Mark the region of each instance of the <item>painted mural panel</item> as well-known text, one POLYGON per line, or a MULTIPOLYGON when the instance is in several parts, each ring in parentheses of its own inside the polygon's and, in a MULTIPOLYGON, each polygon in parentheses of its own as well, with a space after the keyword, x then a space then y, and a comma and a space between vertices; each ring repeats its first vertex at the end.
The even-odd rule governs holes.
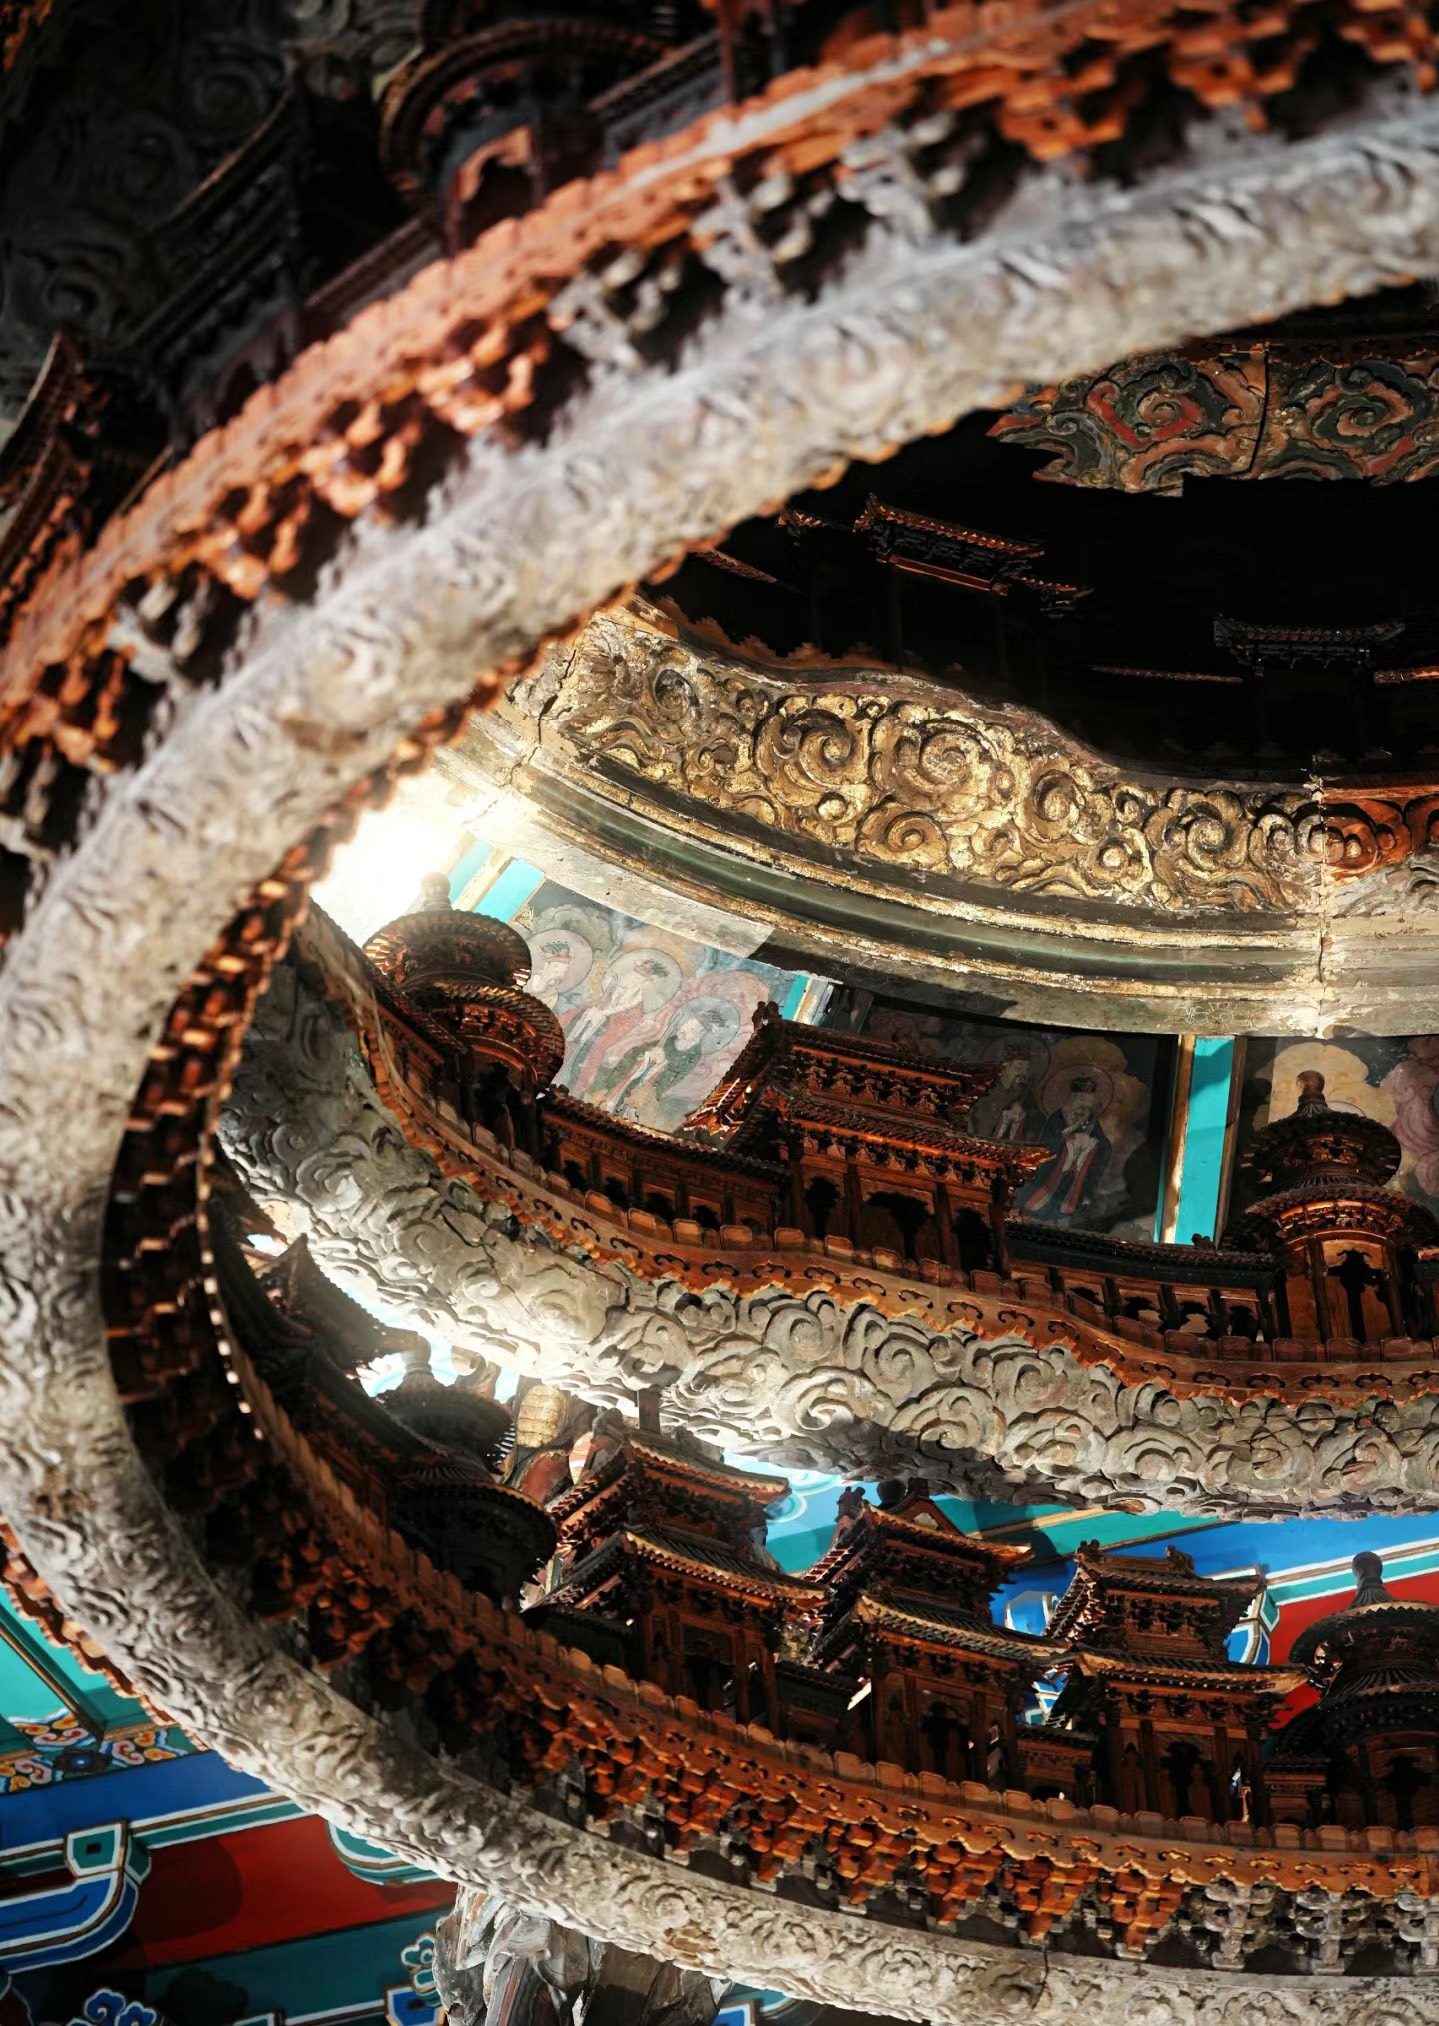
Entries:
POLYGON ((1019 1197, 1019 1214, 1042 1223, 1145 1239, 1152 1238, 1160 1190, 1172 1079, 1173 1042, 1156 1036, 1101 1035, 1038 1028, 926 1008, 920 1004, 844 988, 831 1001, 825 1023, 965 1065, 997 1064, 995 1082, 970 1113, 971 1130, 986 1138, 1046 1146, 1052 1157, 1019 1197))
POLYGON ((757 1006, 770 999, 793 1013, 795 999, 807 981, 796 974, 708 947, 589 899, 543 878, 512 919, 531 946, 533 969, 528 989, 551 1006, 561 1021, 567 1044, 562 1080, 576 1097, 650 1127, 673 1132, 714 1087, 748 1038, 757 1006))
POLYGON ((1252 1039, 1247 1043, 1244 1083, 1238 1125, 1235 1208, 1242 1208, 1249 1197, 1242 1172, 1242 1156, 1255 1131, 1271 1119, 1293 1114, 1297 1100, 1297 1079, 1301 1071, 1318 1070, 1325 1076, 1325 1096, 1333 1108, 1360 1112, 1389 1126, 1399 1138, 1403 1158, 1394 1185, 1439 1214, 1439 1035, 1408 1038, 1368 1037, 1320 1041, 1252 1039))
POLYGON ((829 991, 828 982, 757 960, 750 954, 761 930, 714 908, 668 900, 640 877, 624 877, 577 845, 565 845, 536 864, 466 826, 436 773, 405 784, 387 810, 372 813, 316 892, 317 901, 348 935, 361 945, 383 925, 419 905, 426 874, 447 873, 452 905, 511 922, 531 944, 531 990, 557 1012, 568 1043, 561 1079, 578 1098, 647 1126, 673 1132, 709 1093, 747 1040, 757 1005, 773 999, 788 1018, 808 1019, 829 991))

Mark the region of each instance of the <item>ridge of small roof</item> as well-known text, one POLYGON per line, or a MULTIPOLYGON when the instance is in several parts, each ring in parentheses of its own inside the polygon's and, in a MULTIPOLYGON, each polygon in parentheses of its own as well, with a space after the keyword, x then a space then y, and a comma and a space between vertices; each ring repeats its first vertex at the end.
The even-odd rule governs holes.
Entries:
POLYGON ((984 1536, 965 1534, 931 1498, 908 1499, 899 1507, 874 1506, 867 1501, 842 1529, 837 1528, 834 1538, 807 1573, 818 1581, 837 1565, 856 1542, 861 1529, 893 1532, 912 1542, 916 1548, 927 1548, 941 1555, 965 1551, 1007 1569, 1028 1560, 1033 1552, 1026 1546, 988 1540, 984 1536), (906 1506, 923 1503, 937 1514, 943 1526, 929 1527, 909 1517, 906 1506))
POLYGON ((702 1481, 750 1496, 761 1507, 771 1506, 790 1493, 788 1479, 750 1471, 722 1460, 695 1456, 681 1446, 656 1433, 629 1427, 613 1451, 591 1472, 550 1502, 548 1509, 557 1522, 567 1520, 620 1480, 630 1456, 647 1457, 663 1466, 678 1467, 702 1481))
POLYGON ((1231 1687, 1258 1683, 1276 1694, 1287 1694, 1309 1682, 1303 1669, 1282 1664, 1262 1665, 1198 1655, 1110 1652, 1075 1646, 1066 1656, 1070 1664, 1084 1673, 1113 1675, 1122 1674, 1156 1682, 1175 1675, 1197 1679, 1205 1676, 1217 1686, 1231 1687))
POLYGON ((622 1527, 577 1562, 565 1575, 558 1588, 541 1600, 545 1605, 562 1603, 567 1596, 583 1591, 631 1552, 697 1573, 734 1580, 763 1593, 782 1593, 796 1600, 818 1601, 821 1592, 802 1578, 778 1568, 771 1570, 756 1566, 714 1539, 662 1527, 640 1528, 622 1527))

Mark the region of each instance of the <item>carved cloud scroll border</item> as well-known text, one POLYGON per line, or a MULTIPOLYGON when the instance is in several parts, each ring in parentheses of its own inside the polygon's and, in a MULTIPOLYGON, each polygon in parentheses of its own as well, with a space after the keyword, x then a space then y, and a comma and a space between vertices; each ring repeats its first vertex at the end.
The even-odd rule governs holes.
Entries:
POLYGON ((1032 711, 983 705, 913 675, 874 670, 778 671, 677 639, 648 615, 613 610, 549 657, 444 760, 481 813, 498 811, 537 839, 580 845, 635 872, 663 875, 699 902, 758 910, 780 942, 810 959, 991 992, 1019 1014, 1184 1030, 1194 1025, 1312 1035, 1346 1024, 1377 1032, 1411 1032, 1428 1017, 1439 889, 1434 841, 1439 795, 1432 785, 1196 781, 1138 774, 1085 749, 1032 711))
POLYGON ((970 1320, 892 1309, 882 1273, 828 1262, 810 1287, 717 1267, 702 1289, 632 1243, 629 1262, 593 1256, 516 1173, 484 1193, 453 1173, 445 1176, 378 1099, 346 1021, 287 968, 260 1004, 222 1125, 225 1147, 257 1198, 307 1234, 319 1260, 440 1333, 605 1403, 627 1403, 644 1387, 664 1387, 667 1413, 731 1452, 873 1477, 917 1469, 970 1495, 1045 1494, 1075 1501, 1255 1518, 1306 1512, 1439 1509, 1439 1396, 1421 1380, 1386 1398, 1331 1382, 1314 1398, 1167 1387, 1159 1378, 1135 1381, 1075 1351, 1076 1332, 1056 1313, 1053 1338, 1035 1342, 1034 1315, 999 1297, 953 1301, 970 1320))
POLYGON ((759 850, 791 849, 817 863, 934 883, 935 902, 976 887, 1193 917, 1297 913, 1312 903, 1322 857, 1324 815, 1316 795, 1301 787, 1148 782, 1091 753, 1034 712, 982 705, 913 678, 847 672, 807 683, 680 643, 618 614, 605 614, 506 701, 503 716, 523 719, 532 698, 545 700, 540 752, 551 745, 601 792, 651 792, 647 814, 667 810, 725 837, 730 817, 749 825, 759 850))
MULTIPOLYGON (((403 1854, 625 1945, 868 2010, 895 2007, 955 2026, 1033 2010, 1042 1980, 1052 2022, 1091 2017, 1094 1989, 1081 1972, 994 1958, 945 1938, 852 1923, 661 1867, 543 1821, 408 1745, 289 1658, 208 1579, 135 1454, 109 1372, 97 1267, 111 1166, 152 1043, 220 922, 425 713, 454 702, 467 656, 498 667, 671 553, 810 481, 839 454, 871 455, 1014 383, 1178 337, 1194 321, 1237 323, 1308 299, 1439 268, 1439 115, 1426 109, 1293 148, 1253 141, 1192 180, 1038 206, 1003 244, 928 245, 888 229, 812 300, 718 315, 677 375, 624 366, 589 389, 541 447, 473 443, 422 519, 363 513, 309 602, 258 606, 240 652, 208 688, 174 683, 174 710, 135 764, 101 780, 67 853, 52 865, 0 974, 0 1397, 12 1438, 0 1460, 0 1504, 43 1579, 148 1694, 240 1766, 403 1854)), ((108 577, 189 552, 195 468, 168 484, 18 634, 20 656, 91 622, 108 577)), ((1337 2026, 1389 2026, 1394 1987, 1357 1984, 1324 2003, 1337 2026)), ((1202 2001, 1209 2018, 1237 2001, 1244 2026, 1285 2019, 1286 2002, 1267 1985, 1225 1985, 1202 2001)), ((302 369, 257 406, 310 442, 315 380, 302 369)), ((392 366, 377 338, 418 343, 412 296, 401 295, 363 335, 375 375, 392 366)), ((1183 2026, 1199 1998, 1158 1999, 1175 1981, 1161 1975, 1130 2015, 1183 2026)), ((445 296, 450 275, 416 284, 425 303, 445 296)), ((159 682, 174 640, 147 664, 159 682)), ((905 81, 887 49, 885 86, 905 81)))

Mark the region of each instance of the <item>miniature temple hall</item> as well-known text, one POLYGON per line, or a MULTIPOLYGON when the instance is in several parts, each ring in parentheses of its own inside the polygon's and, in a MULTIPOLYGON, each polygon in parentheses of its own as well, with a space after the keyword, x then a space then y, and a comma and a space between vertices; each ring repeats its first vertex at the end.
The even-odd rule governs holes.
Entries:
POLYGON ((1439 9, 1404 0, 0 0, 0 2026, 1439 2026, 1439 575, 1439 9))

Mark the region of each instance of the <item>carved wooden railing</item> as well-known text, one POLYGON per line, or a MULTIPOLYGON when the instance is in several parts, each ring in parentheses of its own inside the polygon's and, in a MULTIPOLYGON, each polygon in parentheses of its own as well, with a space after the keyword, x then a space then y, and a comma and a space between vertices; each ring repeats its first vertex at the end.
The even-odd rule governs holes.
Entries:
MULTIPOLYGON (((1425 1962, 1426 1937, 1397 1910, 1439 1896, 1439 1828, 1399 1832, 1184 1821, 961 1783, 783 1740, 759 1725, 741 1725, 593 1661, 465 1589, 416 1550, 317 1453, 280 1406, 220 1307, 191 1193, 198 1129, 215 1089, 216 1043, 264 972, 289 908, 280 896, 242 920, 175 1011, 172 1054, 141 1093, 116 1196, 108 1272, 118 1368, 141 1446, 167 1495, 182 1501, 211 1568, 277 1622, 292 1625, 305 1650, 368 1704, 421 1712, 450 1752, 479 1752, 490 1777, 531 1792, 549 1808, 671 1860, 720 1863, 731 1882, 950 1931, 981 1915, 1028 1942, 1083 1929, 1120 1957, 1140 1957, 1166 1936, 1181 1936, 1217 1966, 1240 1967, 1246 1953, 1281 1951, 1293 1969, 1324 1966, 1329 1929, 1315 1911, 1364 1900, 1366 1917, 1345 1927, 1346 1949, 1382 1944, 1400 1966, 1425 1962), (1242 1952, 1215 1907, 1245 1910, 1242 1952)), ((576 1210, 576 1199, 525 1155, 486 1147, 486 1162, 576 1210)), ((13 1545, 7 1574, 32 1607, 45 1596, 13 1545)), ((433 1129, 453 1160, 461 1124, 435 1113, 433 1129)), ((407 1037, 412 1067, 424 1038, 414 1023, 407 1037)), ((625 1242, 609 1203, 611 1240, 625 1242)), ((651 1235, 630 1231, 629 1255, 651 1235)), ((51 1610, 46 1629, 67 1630, 51 1610)))
MULTIPOLYGON (((821 1993, 855 2005, 882 1991, 864 1964, 914 1979, 895 1999, 927 2016, 963 2016, 929 1994, 960 1951, 930 1949, 922 1932, 986 1912, 1003 1927, 1092 1924, 1102 1947, 1136 1948, 1177 1921, 1198 1944, 1219 1927, 1327 1968, 1367 1918, 1390 1958, 1434 1966, 1423 1917, 1439 1886, 1426 1836, 1208 1834, 953 1789, 783 1745, 589 1668, 443 1578, 316 1459, 266 1393, 217 1311, 205 1230, 205 1147, 251 1007, 351 784, 350 815, 379 790, 379 729, 457 701, 453 646, 463 631, 492 697, 498 665, 633 577, 830 468, 991 396, 1003 361, 1076 342, 1131 259, 1152 278, 1124 332, 1153 343, 1200 299, 1228 322, 1288 307, 1325 267, 1325 215, 1294 194, 1319 184, 1343 223, 1341 274, 1371 284, 1422 268, 1422 136, 1395 138, 1377 178, 1347 126, 1299 178, 1271 139, 1247 133, 1239 171, 1218 131, 1203 169, 1205 205, 1244 203, 1243 245, 1202 234, 1181 269, 1152 274, 1180 199, 1110 184, 1101 169, 1132 107, 1225 107, 1286 89, 1284 60, 1245 70, 1244 46, 1274 27, 1225 16, 1235 61, 1195 64, 1181 10, 1137 12, 1105 92, 1074 73, 1095 14, 991 23, 1001 62, 964 9, 856 59, 856 76, 792 81, 714 141, 654 152, 639 175, 561 194, 538 235, 514 231, 358 324, 251 405, 17 620, 5 668, 7 870, 25 963, 24 1018, 6 1024, 7 1398, 18 1403, 6 1495, 38 1562, 248 1765, 462 1873, 499 1853, 526 1889, 705 1966, 800 1967, 793 1926, 835 1937, 838 1900, 907 1918, 900 1950, 867 1921, 821 1993), (700 297, 773 286, 775 308, 725 370, 692 301, 630 339, 613 247, 644 247, 646 284, 703 263, 719 205, 733 205, 757 267, 709 266, 700 297), (852 142, 888 137, 902 175, 921 177, 922 255, 879 266, 922 305, 913 329, 871 323, 851 291, 857 230, 891 214, 892 179, 853 177, 852 142), (476 591, 438 494, 471 438, 480 462, 524 459, 523 570, 492 512, 497 568, 476 591), (1063 227, 1095 232, 1096 259, 1068 267, 1019 203, 988 248, 994 179, 1065 153, 1096 156, 1097 202, 1075 181, 1063 227), (404 647, 337 681, 360 587, 383 609, 403 567, 413 596, 404 647), (777 273, 804 235, 747 207, 756 190, 808 208, 839 184, 845 229, 807 241, 803 275, 777 273), (674 1853, 690 1831, 737 1889, 711 1880, 712 1926, 695 1936, 703 1894, 676 1868, 625 1869, 635 1839, 674 1853), (764 471, 667 493, 659 467, 690 439, 726 466, 765 444, 764 471), (616 491, 592 550, 562 503, 556 458, 616 491), (249 879, 262 881, 163 1021, 150 1007, 249 879), (627 1834, 566 1875, 555 1810, 584 1836, 623 1810, 627 1834), (615 375, 628 372, 622 455, 599 451, 577 388, 613 418, 615 375), (1254 259, 1302 216, 1316 235, 1293 272, 1254 259), (510 1784, 551 1804, 486 1844, 510 1784), (498 1783, 463 1816, 480 1776, 412 1743, 416 1733, 463 1752, 498 1783), (762 387, 784 430, 755 431, 747 394, 762 387), (114 1210, 95 1301, 96 1204, 114 1210), (426 631, 428 591, 444 583, 447 637, 426 631), (644 1900, 636 1921, 603 1885, 612 1873, 644 1900), (155 1034, 143 1085, 113 1085, 155 1034), (578 272, 600 312, 588 325, 582 298, 555 299, 578 272), (272 832, 320 827, 283 862, 272 832), (386 1707, 416 1718, 395 1738, 372 1720, 386 1707), (102 1018, 92 981, 112 961, 117 975, 102 1018), (873 360, 882 353, 906 391, 892 399, 873 360), (284 658, 283 700, 260 677, 284 658), (31 763, 61 790, 31 795, 31 763), (293 627, 265 632, 287 600, 293 627), (786 1929, 781 1897, 806 1903, 786 1929)), ((652 1240, 446 1121, 433 1127, 444 1157, 586 1245, 650 1265, 652 1240)), ((1286 24, 1285 50, 1366 43, 1383 62, 1398 48, 1388 18, 1328 3, 1286 24)), ((773 1285, 796 1261, 773 1230, 765 1250, 668 1244, 698 1277, 773 1285)), ((869 1263, 864 1274, 893 1309, 935 1293, 994 1328, 1005 1303, 869 1263)), ((17 1547, 11 1573, 63 1636, 65 1618, 17 1547)), ((1060 1343, 1121 1344, 1057 1311, 1060 1343)), ((825 1278, 843 1289, 848 1261, 822 1241, 825 1278)), ((427 718, 410 756, 445 727, 427 718)))
MULTIPOLYGON (((637 1272, 673 1276, 696 1288, 728 1279, 743 1290, 787 1280, 799 1261, 825 1260, 841 1294, 860 1272, 873 1299, 896 1314, 923 1313, 937 1330, 959 1322, 1020 1331, 1035 1343, 1064 1341, 1084 1360, 1188 1390, 1272 1393, 1278 1381, 1300 1397, 1317 1388, 1418 1386, 1439 1375, 1439 1347, 1431 1337, 1317 1341, 1285 1336, 1278 1329, 1281 1272, 1271 1255, 1234 1248, 1144 1244, 1015 1220, 1006 1225, 1009 1272, 966 1268, 798 1229, 782 1221, 786 1194, 780 1171, 723 1150, 616 1119, 561 1092, 543 1102, 541 1137, 549 1160, 540 1161, 460 1116, 460 1071, 453 1040, 403 1001, 334 925, 315 915, 302 933, 301 947, 346 1006, 386 1102, 444 1169, 502 1190, 520 1219, 545 1226, 598 1258, 615 1258, 637 1272)), ((1431 1325, 1439 1255, 1417 1261, 1415 1301, 1431 1325)))

